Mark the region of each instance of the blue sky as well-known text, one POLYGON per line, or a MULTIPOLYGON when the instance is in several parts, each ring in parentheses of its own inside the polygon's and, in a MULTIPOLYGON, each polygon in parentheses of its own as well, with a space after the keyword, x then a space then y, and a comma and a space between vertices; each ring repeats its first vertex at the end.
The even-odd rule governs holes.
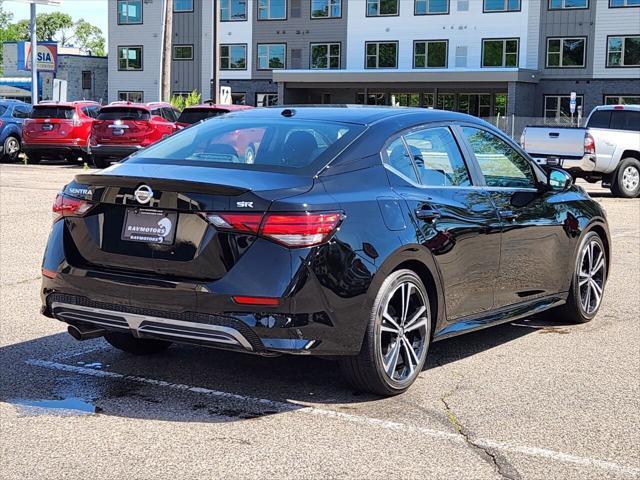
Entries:
MULTIPOLYGON (((101 29, 106 40, 108 33, 108 25, 107 8, 108 0, 62 0, 62 6, 53 7, 44 5, 37 5, 37 9, 38 13, 45 12, 60 11, 69 14, 76 21, 82 18, 101 29)), ((11 11, 14 15, 14 21, 30 18, 30 6, 26 3, 18 2, 10 0, 5 0, 2 2, 6 11, 11 11)))

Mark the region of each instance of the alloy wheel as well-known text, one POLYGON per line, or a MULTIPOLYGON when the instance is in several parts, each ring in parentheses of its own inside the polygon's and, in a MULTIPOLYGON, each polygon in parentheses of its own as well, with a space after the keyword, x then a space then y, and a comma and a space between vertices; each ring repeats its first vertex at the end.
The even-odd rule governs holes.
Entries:
POLYGON ((590 240, 584 247, 581 256, 578 273, 578 285, 580 305, 585 314, 590 315, 597 311, 601 302, 605 282, 606 258, 601 244, 595 240, 590 240))
POLYGON ((5 152, 8 157, 13 160, 16 159, 20 149, 19 141, 13 137, 9 137, 5 144, 5 152))
POLYGON ((624 169, 622 177, 622 184, 625 190, 629 192, 635 191, 640 183, 640 171, 633 165, 629 165, 624 169))
POLYGON ((388 378, 400 386, 410 384, 417 375, 426 355, 427 350, 430 320, 429 300, 413 282, 407 280, 397 285, 388 297, 383 309, 379 332, 379 354, 382 361, 383 368, 388 378))

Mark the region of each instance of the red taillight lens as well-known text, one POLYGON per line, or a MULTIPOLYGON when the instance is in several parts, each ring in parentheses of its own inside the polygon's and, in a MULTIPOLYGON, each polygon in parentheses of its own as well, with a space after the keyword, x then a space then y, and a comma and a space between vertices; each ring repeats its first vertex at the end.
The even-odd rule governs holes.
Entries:
POLYGON ((272 239, 282 244, 293 247, 306 247, 320 244, 325 242, 338 226, 342 218, 341 214, 337 212, 329 213, 276 214, 268 214, 266 217, 260 230, 260 234, 264 236, 272 239))
POLYGON ((264 297, 242 296, 232 296, 234 302, 241 305, 267 306, 277 306, 280 304, 280 300, 278 298, 264 297))
POLYGON ((223 230, 230 230, 255 234, 268 238, 289 247, 308 247, 321 244, 327 241, 337 228, 344 217, 341 212, 304 212, 302 213, 269 213, 265 215, 250 213, 214 213, 206 214, 207 220, 217 228, 223 230))
POLYGON ((584 153, 587 154, 593 154, 593 156, 596 152, 595 147, 595 142, 593 137, 588 133, 586 133, 584 139, 584 153))
POLYGON ((90 202, 83 200, 67 196, 61 193, 60 192, 57 196, 52 208, 54 215, 54 222, 64 217, 82 216, 88 212, 93 206, 90 202))

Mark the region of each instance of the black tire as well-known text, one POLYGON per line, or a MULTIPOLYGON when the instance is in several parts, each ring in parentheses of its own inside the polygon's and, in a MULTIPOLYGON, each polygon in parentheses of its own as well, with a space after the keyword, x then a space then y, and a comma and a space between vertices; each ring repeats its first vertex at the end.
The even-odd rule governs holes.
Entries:
POLYGON ((20 140, 17 136, 13 135, 8 135, 4 142, 3 149, 3 153, 0 160, 4 163, 12 163, 18 160, 21 149, 21 144, 20 140), (10 151, 12 153, 5 153, 10 151))
MULTIPOLYGON (((341 368, 346 379, 358 390, 385 396, 397 395, 407 390, 415 380, 422 369, 427 355, 431 334, 431 314, 428 294, 421 279, 411 270, 403 269, 394 272, 385 279, 378 292, 371 312, 360 353, 355 356, 344 357, 340 359, 341 368), (421 335, 423 341, 419 350, 419 358, 411 374, 406 379, 397 380, 392 377, 397 373, 394 366, 390 377, 384 366, 383 323, 383 314, 388 310, 398 290, 406 283, 412 284, 424 301, 425 310, 423 316, 418 321, 425 324, 416 335, 421 335)), ((387 354, 389 354, 396 343, 400 345, 396 357, 399 361, 402 353, 402 362, 401 367, 404 371, 408 368, 405 360, 409 351, 404 349, 404 344, 397 335, 395 342, 389 340, 387 354)), ((409 315, 405 315, 405 324, 410 326, 409 315)), ((391 340, 394 334, 385 333, 391 340)), ((413 334, 407 331, 407 338, 413 334)), ((414 340, 408 345, 415 345, 414 340)), ((405 291, 401 291, 402 299, 405 291)), ((408 297, 412 298, 413 292, 408 297)))
POLYGON ((616 197, 627 198, 635 198, 640 196, 640 162, 635 158, 630 157, 622 159, 616 171, 613 176, 611 187, 611 191, 616 197), (631 176, 635 179, 635 181, 631 180, 631 176))
POLYGON ((108 158, 103 157, 94 155, 93 158, 93 163, 96 168, 104 169, 110 166, 111 162, 108 158))
POLYGON ((139 339, 128 333, 110 332, 105 335, 106 341, 114 347, 125 352, 136 355, 145 355, 161 353, 170 347, 172 342, 162 340, 150 339, 139 339))
POLYGON ((551 310, 547 318, 552 319, 556 321, 570 323, 586 323, 591 321, 596 315, 601 305, 607 277, 608 260, 604 244, 601 238, 596 232, 590 231, 583 238, 577 251, 576 257, 574 261, 574 268, 572 280, 566 304, 551 310), (594 242, 597 244, 599 251, 602 253, 604 261, 601 273, 601 288, 602 292, 598 301, 593 310, 587 311, 584 306, 584 291, 585 287, 580 285, 581 278, 580 273, 583 266, 585 248, 594 242))

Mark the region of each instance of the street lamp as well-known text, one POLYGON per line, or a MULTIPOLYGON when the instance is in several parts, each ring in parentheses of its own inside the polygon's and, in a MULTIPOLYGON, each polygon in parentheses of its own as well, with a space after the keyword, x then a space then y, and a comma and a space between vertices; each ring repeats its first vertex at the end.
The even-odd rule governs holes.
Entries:
POLYGON ((38 83, 37 60, 37 46, 36 23, 36 4, 54 6, 62 6, 62 0, 13 0, 21 3, 26 3, 30 4, 30 16, 31 52, 31 69, 32 73, 31 94, 32 104, 35 105, 38 103, 38 83))

